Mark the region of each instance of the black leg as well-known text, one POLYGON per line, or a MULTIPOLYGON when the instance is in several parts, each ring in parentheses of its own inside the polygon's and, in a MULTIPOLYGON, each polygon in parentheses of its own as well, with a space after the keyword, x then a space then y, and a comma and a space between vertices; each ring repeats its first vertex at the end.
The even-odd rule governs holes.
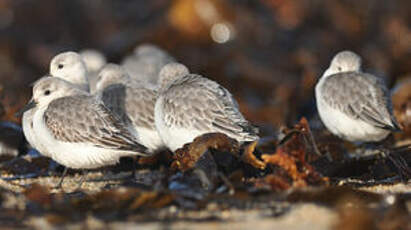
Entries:
POLYGON ((218 172, 218 175, 223 182, 227 188, 228 189, 228 193, 229 195, 233 195, 235 192, 235 188, 234 186, 224 174, 220 172, 218 172))
POLYGON ((57 189, 61 189, 62 187, 63 182, 66 175, 68 171, 68 167, 65 167, 65 168, 62 175, 60 180, 59 183, 54 187, 57 189))
POLYGON ((136 177, 137 165, 139 157, 140 156, 135 156, 131 159, 133 159, 133 165, 132 168, 133 166, 132 177, 133 181, 136 177))
POLYGON ((78 181, 78 186, 76 190, 80 190, 82 185, 84 182, 87 175, 87 171, 85 170, 81 170, 81 174, 82 174, 79 183, 78 181))

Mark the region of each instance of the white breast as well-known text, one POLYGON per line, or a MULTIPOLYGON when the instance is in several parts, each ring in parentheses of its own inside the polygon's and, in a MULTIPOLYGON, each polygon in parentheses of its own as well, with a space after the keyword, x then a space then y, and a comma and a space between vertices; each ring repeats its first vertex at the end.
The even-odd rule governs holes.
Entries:
POLYGON ((41 154, 47 157, 51 157, 51 154, 48 152, 46 147, 39 141, 37 137, 39 134, 34 131, 33 123, 34 115, 35 110, 32 109, 27 111, 23 114, 22 121, 22 126, 25 137, 29 144, 41 154))
POLYGON ((165 145, 172 151, 174 151, 183 146, 184 144, 192 142, 194 138, 204 133, 194 130, 190 130, 174 127, 169 127, 165 125, 164 118, 165 114, 163 109, 164 105, 164 101, 161 95, 157 100, 155 107, 155 123, 157 131, 165 145))
POLYGON ((315 90, 316 96, 317 108, 321 119, 328 130, 339 137, 349 141, 368 142, 376 142, 381 140, 385 138, 389 135, 390 131, 378 128, 358 119, 354 119, 348 116, 342 112, 329 106, 323 98, 321 92, 321 88, 325 77, 322 77, 317 85, 315 90))
POLYGON ((153 130, 145 128, 137 127, 133 127, 135 128, 137 133, 138 133, 138 142, 140 143, 149 149, 149 151, 154 152, 155 152, 164 148, 164 144, 162 140, 157 131, 158 130, 153 130))
POLYGON ((87 169, 98 168, 103 166, 116 164, 120 157, 134 155, 137 153, 132 152, 107 149, 96 147, 89 143, 73 143, 60 141, 56 139, 48 129, 44 121, 43 116, 45 109, 41 109, 35 112, 33 122, 34 120, 34 132, 36 133, 37 141, 46 147, 46 151, 50 153, 50 157, 58 163, 70 168, 79 169, 87 169))
POLYGON ((25 112, 24 113, 22 117, 22 127, 24 135, 28 143, 34 148, 35 148, 35 135, 33 131, 32 125, 33 115, 33 110, 29 110, 25 112))

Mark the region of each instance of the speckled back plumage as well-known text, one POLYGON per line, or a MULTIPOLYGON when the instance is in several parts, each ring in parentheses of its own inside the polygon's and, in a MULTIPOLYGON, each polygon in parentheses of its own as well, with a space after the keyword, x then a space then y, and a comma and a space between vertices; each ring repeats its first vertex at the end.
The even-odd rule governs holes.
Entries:
POLYGON ((113 116, 103 104, 90 95, 78 95, 76 96, 64 97, 53 100, 48 106, 44 114, 44 120, 47 127, 56 139, 64 142, 79 143, 88 143, 98 147, 116 150, 129 150, 144 153, 147 149, 137 142, 135 138, 117 117, 113 116))
POLYGON ((258 129, 250 124, 242 115, 238 109, 238 104, 228 90, 221 86, 217 83, 199 75, 189 74, 176 80, 167 87, 162 96, 164 99, 164 123, 169 127, 173 127, 184 128, 188 130, 193 129, 199 130, 205 133, 210 132, 220 132, 225 134, 240 141, 253 141, 258 139, 258 129))
POLYGON ((376 127, 386 129, 395 130, 399 129, 393 116, 392 111, 392 107, 389 93, 385 85, 381 79, 369 74, 360 72, 345 72, 343 73, 338 73, 327 77, 324 82, 321 88, 323 100, 330 106, 335 109, 337 109, 350 117, 364 121, 376 127))
POLYGON ((157 95, 155 91, 140 86, 129 84, 127 86, 124 84, 114 84, 109 86, 103 90, 101 98, 107 107, 123 120, 123 121, 130 122, 133 126, 138 127, 146 128, 151 130, 155 130, 154 117, 154 105, 157 99, 157 95))

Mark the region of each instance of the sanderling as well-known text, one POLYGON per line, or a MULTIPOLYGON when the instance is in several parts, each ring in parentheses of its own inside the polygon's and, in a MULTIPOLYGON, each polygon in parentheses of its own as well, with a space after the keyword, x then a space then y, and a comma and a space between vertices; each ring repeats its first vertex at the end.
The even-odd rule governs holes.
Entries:
POLYGON ((393 115, 392 110, 390 95, 382 79, 361 71, 361 58, 356 54, 350 51, 343 51, 334 56, 329 67, 324 73, 315 88, 316 99, 318 111, 321 119, 330 132, 339 137, 346 140, 356 142, 377 142, 383 140, 393 131, 398 131, 399 128, 393 115))
MULTIPOLYGON (((70 82, 80 89, 88 91, 89 87, 88 88, 87 72, 86 74, 85 64, 82 60, 81 56, 74 52, 64 52, 57 55, 51 60, 50 65, 50 74, 54 77, 58 77, 70 82)), ((33 117, 35 108, 29 110, 24 112, 22 118, 22 126, 25 137, 28 143, 39 152, 43 155, 49 157, 51 153, 48 152, 41 142, 36 141, 36 136, 33 129, 33 117)))
POLYGON ((149 44, 143 44, 136 47, 133 54, 126 57, 123 61, 121 65, 126 69, 132 79, 136 79, 140 81, 145 83, 146 87, 155 88, 157 87, 158 75, 162 67, 167 64, 175 61, 175 59, 165 51, 156 46, 149 44))
POLYGON ((138 142, 148 148, 151 153, 157 152, 165 147, 157 132, 154 121, 154 107, 157 97, 157 91, 144 87, 143 84, 130 78, 126 71, 121 66, 113 64, 108 64, 100 71, 97 84, 97 93, 106 106, 124 122, 131 124, 134 128, 134 132, 138 138, 138 142))
POLYGON ((86 65, 81 56, 75 52, 70 51, 64 52, 59 54, 54 57, 50 63, 50 70, 49 68, 50 75, 66 80, 74 84, 79 88, 86 91, 89 91, 89 84, 87 76, 87 72, 86 65))
POLYGON ((96 168, 117 163, 121 156, 138 155, 148 156, 146 147, 138 143, 135 136, 129 132, 128 127, 109 111, 100 100, 86 92, 78 89, 75 85, 62 79, 54 77, 43 77, 34 84, 33 91, 33 99, 25 106, 24 110, 34 109, 33 124, 34 133, 36 134, 36 141, 42 143, 46 148, 52 159, 61 164, 67 167, 75 169, 87 169, 96 168))
POLYGON ((177 63, 171 63, 162 68, 160 73, 159 86, 159 95, 155 107, 155 122, 157 130, 166 146, 173 151, 192 141, 196 137, 206 133, 219 132, 224 134, 240 142, 245 142, 258 140, 258 129, 250 124, 243 116, 238 109, 238 104, 229 91, 217 83, 199 75, 189 73, 188 69, 184 65, 177 63))
POLYGON ((87 49, 80 51, 80 54, 86 66, 87 72, 87 76, 89 83, 90 91, 92 94, 96 92, 96 85, 99 71, 103 68, 106 63, 106 57, 100 52, 96 50, 91 49, 87 49))

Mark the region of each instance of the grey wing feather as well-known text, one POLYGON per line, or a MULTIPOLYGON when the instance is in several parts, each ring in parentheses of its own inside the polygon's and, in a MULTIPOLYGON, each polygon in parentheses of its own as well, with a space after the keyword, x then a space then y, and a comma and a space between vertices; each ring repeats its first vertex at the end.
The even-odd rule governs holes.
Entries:
POLYGON ((192 128, 212 132, 221 132, 233 137, 239 137, 247 141, 258 139, 258 129, 250 124, 242 115, 238 109, 237 103, 230 93, 224 88, 215 82, 197 75, 191 74, 177 80, 171 85, 167 91, 165 106, 165 114, 175 114, 175 117, 165 117, 166 124, 171 125, 184 126, 183 121, 191 121, 192 128), (191 106, 186 106, 188 104, 191 106))
POLYGON ((46 124, 56 139, 67 142, 89 143, 99 147, 116 150, 133 151, 143 154, 146 152, 147 148, 137 142, 135 138, 128 130, 123 123, 106 108, 102 103, 97 101, 91 96, 83 96, 64 97, 55 100, 50 103, 44 115, 46 124))
POLYGON ((123 121, 131 124, 135 127, 145 128, 155 130, 154 115, 154 106, 157 98, 157 94, 155 91, 139 86, 126 86, 122 84, 116 84, 109 86, 103 90, 101 98, 105 105, 123 121))
POLYGON ((128 117, 126 110, 126 96, 127 92, 126 87, 122 84, 114 84, 107 87, 103 90, 100 93, 100 98, 103 102, 106 107, 111 111, 122 121, 129 124, 131 123, 131 121, 128 117))
POLYGON ((132 95, 127 97, 126 98, 127 107, 126 105, 127 112, 131 118, 133 125, 136 127, 146 128, 152 130, 156 130, 154 119, 154 109, 156 100, 158 96, 156 92, 150 89, 137 87, 129 87, 127 91, 127 95, 132 95))
MULTIPOLYGON (((249 133, 256 135, 258 134, 258 129, 254 126, 249 123, 243 116, 239 110, 239 107, 237 102, 233 97, 229 91, 223 87, 210 80, 209 89, 215 96, 217 101, 221 103, 221 107, 222 107, 225 114, 226 119, 221 124, 229 122, 233 122, 242 129, 241 131, 249 133)), ((220 126, 220 124, 217 120, 213 123, 220 126)))
POLYGON ((396 131, 400 130, 392 113, 392 106, 389 93, 385 85, 381 79, 369 74, 356 72, 346 72, 329 76, 325 81, 321 89, 323 98, 330 106, 341 111, 354 119, 359 119, 379 128, 396 131))

